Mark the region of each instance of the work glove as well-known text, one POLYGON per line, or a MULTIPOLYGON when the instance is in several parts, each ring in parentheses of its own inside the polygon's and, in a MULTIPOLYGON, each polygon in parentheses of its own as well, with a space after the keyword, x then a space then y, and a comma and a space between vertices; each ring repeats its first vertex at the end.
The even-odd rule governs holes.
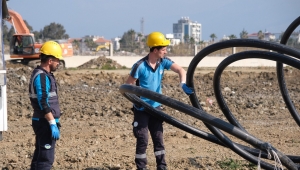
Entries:
POLYGON ((192 95, 190 94, 194 93, 193 89, 187 86, 186 83, 182 83, 180 84, 183 90, 187 95, 192 95))
POLYGON ((56 123, 56 124, 59 130, 60 130, 61 126, 62 128, 60 121, 59 123, 59 119, 57 118, 55 119, 56 123))
POLYGON ((60 136, 60 132, 58 127, 55 121, 56 120, 51 120, 49 121, 51 132, 51 136, 53 140, 58 140, 60 136))

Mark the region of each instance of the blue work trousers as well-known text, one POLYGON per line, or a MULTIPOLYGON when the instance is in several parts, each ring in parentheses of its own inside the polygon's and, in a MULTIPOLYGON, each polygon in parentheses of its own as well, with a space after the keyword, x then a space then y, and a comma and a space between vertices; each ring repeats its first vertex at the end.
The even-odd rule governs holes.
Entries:
POLYGON ((50 170, 52 167, 54 161, 54 157, 56 140, 52 140, 52 135, 49 123, 46 119, 42 118, 43 119, 36 120, 32 120, 32 125, 36 138, 35 148, 33 158, 31 164, 31 169, 29 170, 50 170))
MULTIPOLYGON (((157 168, 163 168, 167 166, 165 160, 165 149, 163 141, 163 128, 162 121, 147 113, 147 112, 134 109, 134 113, 133 132, 137 140, 136 141, 136 153, 135 162, 138 169, 146 168, 147 162, 146 154, 146 150, 148 145, 148 131, 149 129, 150 133, 154 147, 154 156, 155 154, 157 168)), ((156 108, 160 110, 160 107, 156 108)))

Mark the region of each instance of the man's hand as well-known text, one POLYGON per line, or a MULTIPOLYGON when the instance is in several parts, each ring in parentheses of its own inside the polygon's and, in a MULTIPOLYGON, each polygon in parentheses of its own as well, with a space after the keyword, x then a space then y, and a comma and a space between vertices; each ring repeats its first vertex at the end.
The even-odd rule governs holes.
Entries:
POLYGON ((49 122, 52 135, 52 139, 57 140, 60 138, 60 132, 58 127, 55 121, 56 120, 50 120, 49 122))
POLYGON ((192 95, 190 94, 194 93, 193 89, 187 86, 186 83, 182 83, 180 84, 183 90, 187 95, 192 95))

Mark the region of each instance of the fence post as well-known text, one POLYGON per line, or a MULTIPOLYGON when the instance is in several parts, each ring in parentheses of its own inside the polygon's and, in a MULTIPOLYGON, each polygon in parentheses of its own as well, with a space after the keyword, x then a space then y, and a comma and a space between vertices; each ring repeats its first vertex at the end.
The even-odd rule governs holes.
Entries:
POLYGON ((110 43, 109 50, 109 55, 112 56, 113 56, 113 43, 110 43))
POLYGON ((198 51, 197 49, 197 45, 195 43, 194 48, 194 55, 197 55, 198 51))
POLYGON ((236 47, 232 47, 232 54, 235 54, 236 52, 236 47))

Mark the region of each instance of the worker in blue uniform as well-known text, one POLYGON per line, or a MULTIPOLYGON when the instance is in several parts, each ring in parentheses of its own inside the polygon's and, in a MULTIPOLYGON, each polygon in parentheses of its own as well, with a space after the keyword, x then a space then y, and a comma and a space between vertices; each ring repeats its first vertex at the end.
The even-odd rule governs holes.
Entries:
POLYGON ((53 41, 46 41, 42 46, 40 50, 41 54, 40 53, 41 62, 40 66, 38 66, 33 70, 30 81, 29 88, 30 101, 34 111, 32 119, 32 125, 35 135, 36 140, 34 153, 31 164, 31 170, 51 170, 54 160, 55 148, 56 141, 60 138, 60 124, 59 120, 61 113, 58 99, 57 88, 57 84, 54 76, 52 72, 58 69, 59 61, 63 59, 62 56, 62 50, 59 44, 53 41))
MULTIPOLYGON (((147 40, 147 44, 150 49, 149 54, 134 64, 131 71, 126 83, 134 85, 137 81, 139 86, 158 93, 162 93, 161 88, 161 84, 165 68, 166 70, 170 69, 175 72, 178 73, 180 81, 179 83, 185 93, 189 95, 193 93, 193 89, 186 85, 186 71, 182 67, 175 63, 165 56, 167 53, 167 47, 170 43, 161 32, 153 32, 148 35, 147 40)), ((148 130, 149 130, 153 142, 154 148, 154 154, 156 158, 156 162, 157 170, 167 170, 167 165, 165 159, 165 155, 166 153, 163 141, 163 128, 162 121, 156 118, 145 112, 143 108, 141 107, 134 106, 133 110, 134 114, 133 129, 134 136, 136 137, 136 149, 135 162, 138 170, 146 170, 147 160, 146 151, 148 143, 148 130)), ((159 109, 161 108, 161 104, 141 96, 141 99, 155 108, 159 109)))

